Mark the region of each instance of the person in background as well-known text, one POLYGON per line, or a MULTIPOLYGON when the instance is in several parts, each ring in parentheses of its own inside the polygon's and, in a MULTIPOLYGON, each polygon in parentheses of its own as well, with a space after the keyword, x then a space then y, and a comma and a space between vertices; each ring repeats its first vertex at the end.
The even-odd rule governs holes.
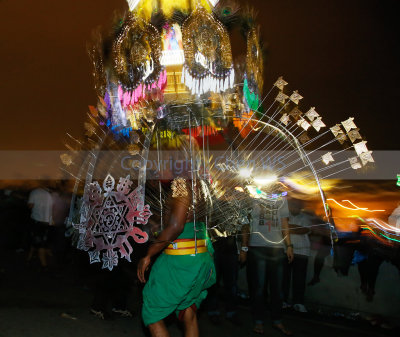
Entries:
POLYGON ((290 307, 289 302, 290 289, 292 288, 292 294, 293 310, 304 313, 307 312, 304 302, 308 259, 310 255, 310 241, 309 237, 311 222, 311 217, 303 211, 304 204, 302 200, 293 198, 288 201, 290 215, 289 220, 289 228, 292 245, 293 243, 294 258, 291 264, 286 260, 284 261, 283 292, 283 309, 290 307))
POLYGON ((218 237, 213 244, 214 250, 214 259, 217 279, 216 284, 211 287, 207 298, 207 308, 209 317, 212 323, 217 325, 221 323, 221 316, 218 299, 220 290, 223 290, 223 300, 225 307, 225 318, 235 325, 240 325, 241 323, 236 311, 237 293, 237 282, 239 263, 238 249, 235 235, 218 237), (223 286, 220 285, 222 280, 223 286))
POLYGON ((129 262, 125 260, 120 260, 117 267, 114 267, 112 271, 101 269, 96 266, 92 265, 89 267, 92 273, 93 299, 90 311, 94 316, 102 320, 113 320, 115 316, 119 317, 128 318, 133 317, 133 313, 128 308, 128 298, 133 281, 131 276, 134 267, 136 267, 136 261, 129 262))
POLYGON ((330 231, 329 224, 335 226, 334 220, 332 215, 332 211, 328 204, 326 204, 326 208, 328 216, 324 224, 324 220, 313 214, 311 214, 311 223, 314 227, 310 238, 313 246, 313 250, 317 250, 317 254, 315 255, 313 267, 314 267, 312 279, 308 282, 307 286, 312 286, 318 284, 320 281, 320 275, 323 268, 325 262, 325 258, 331 254, 331 246, 330 231))
POLYGON ((65 254, 67 247, 65 235, 66 225, 66 220, 68 216, 71 198, 67 191, 66 181, 58 181, 55 190, 51 193, 52 199, 52 215, 54 227, 51 228, 51 232, 52 252, 54 253, 57 264, 59 265, 64 262, 65 258, 65 254))
POLYGON ((240 254, 241 263, 247 259, 247 263, 250 297, 252 305, 252 310, 255 323, 253 331, 258 334, 264 334, 265 307, 264 294, 265 284, 268 280, 269 287, 270 303, 270 308, 273 328, 278 330, 285 335, 292 335, 292 332, 285 327, 282 322, 282 270, 285 257, 285 252, 284 248, 286 247, 286 258, 290 264, 293 260, 293 247, 290 234, 288 221, 289 217, 289 212, 286 198, 280 197, 281 199, 274 206, 274 208, 269 208, 260 200, 256 198, 253 202, 252 219, 249 227, 245 226, 242 234, 242 246, 240 254))
POLYGON ((37 251, 40 263, 43 270, 47 270, 48 266, 48 258, 51 254, 49 247, 50 243, 49 238, 50 227, 52 224, 52 210, 53 204, 51 194, 45 183, 41 186, 31 191, 28 200, 28 206, 31 210, 31 246, 28 258, 29 262, 32 258, 34 253, 37 251))

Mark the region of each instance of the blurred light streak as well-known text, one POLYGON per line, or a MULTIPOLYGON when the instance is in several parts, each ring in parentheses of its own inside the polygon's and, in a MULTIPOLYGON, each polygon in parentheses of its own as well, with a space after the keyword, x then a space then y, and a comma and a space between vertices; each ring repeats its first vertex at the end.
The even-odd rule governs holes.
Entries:
MULTIPOLYGON (((319 193, 319 189, 318 187, 313 180, 301 178, 300 175, 294 175, 289 178, 284 178, 283 181, 286 185, 290 186, 293 189, 302 193, 309 195, 319 193), (296 177, 299 176, 299 178, 296 177)), ((333 180, 322 180, 321 182, 321 186, 322 188, 325 192, 330 190, 335 187, 337 181, 333 180)))
MULTIPOLYGON (((388 234, 394 234, 392 233, 387 233, 386 230, 393 231, 391 232, 399 233, 400 235, 400 229, 390 225, 385 222, 381 220, 377 221, 377 219, 374 219, 370 218, 365 220, 369 221, 367 222, 372 222, 375 224, 384 231, 388 234)), ((395 234, 393 235, 397 235, 399 234, 395 234)))
POLYGON ((385 236, 387 235, 381 234, 380 235, 392 241, 400 242, 400 240, 399 240, 392 238, 385 236))
POLYGON ((365 230, 369 230, 377 239, 382 240, 370 227, 366 226, 367 227, 360 227, 365 230))
POLYGON ((328 201, 332 201, 341 207, 346 209, 355 211, 357 210, 369 212, 383 212, 386 210, 368 210, 368 208, 361 208, 352 203, 351 201, 347 200, 342 200, 342 202, 347 202, 351 204, 351 205, 355 207, 356 208, 351 208, 343 205, 334 199, 332 198, 330 198, 326 200, 328 201))

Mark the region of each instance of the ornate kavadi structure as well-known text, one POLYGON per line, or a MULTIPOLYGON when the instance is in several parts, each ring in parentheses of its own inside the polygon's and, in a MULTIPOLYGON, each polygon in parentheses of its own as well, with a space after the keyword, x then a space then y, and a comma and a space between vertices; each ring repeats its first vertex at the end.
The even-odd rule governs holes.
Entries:
MULTIPOLYGON (((329 219, 321 179, 348 169, 366 169, 374 160, 352 117, 327 129, 315 107, 303 107, 303 98, 297 90, 287 91, 288 83, 281 77, 263 94, 266 81, 264 77, 265 53, 253 9, 240 7, 235 1, 199 0, 128 0, 129 11, 118 16, 111 34, 97 33, 89 49, 98 101, 94 106, 89 106, 85 136, 78 139, 68 135, 66 142, 69 152, 62 155, 63 169, 72 175, 76 181, 70 219, 76 230, 75 237, 78 248, 88 251, 91 263, 102 262, 102 266, 111 270, 118 264, 118 258, 130 259, 135 245, 154 238, 165 223, 168 212, 168 188, 166 181, 179 175, 180 150, 190 164, 190 180, 193 186, 201 186, 210 202, 193 205, 195 222, 201 218, 211 227, 226 235, 234 234, 248 221, 250 200, 258 200, 269 211, 277 210, 285 196, 296 191, 316 194, 324 205, 326 223, 329 219), (240 32, 243 40, 236 34, 235 43, 241 44, 242 55, 233 55, 231 46, 232 32, 240 32), (334 143, 344 146, 347 151, 333 151, 328 147, 334 143), (154 220, 149 227, 148 220, 151 215, 154 220), (212 154, 214 149, 221 152, 217 155, 212 154), (113 176, 119 178, 116 187, 113 176)), ((331 225, 333 239, 335 228, 331 225)))

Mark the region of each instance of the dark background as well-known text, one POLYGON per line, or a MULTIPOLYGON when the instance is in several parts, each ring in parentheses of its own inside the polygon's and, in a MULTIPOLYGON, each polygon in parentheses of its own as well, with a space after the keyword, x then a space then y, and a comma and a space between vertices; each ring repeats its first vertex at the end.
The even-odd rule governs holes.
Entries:
MULTIPOLYGON (((352 116, 366 138, 371 149, 400 149, 398 133, 399 70, 400 52, 397 28, 400 5, 398 0, 240 0, 242 4, 248 3, 258 10, 258 19, 264 39, 268 47, 268 57, 266 67, 265 90, 269 89, 278 76, 283 75, 293 89, 297 89, 304 97, 301 107, 304 111, 314 105, 329 126, 352 116)), ((89 60, 86 53, 86 44, 91 38, 91 32, 101 24, 106 32, 110 28, 114 10, 128 9, 125 0, 73 0, 65 1, 43 0, 0 0, 0 50, 1 82, 0 86, 1 110, 0 150, 38 150, 63 149, 63 139, 66 132, 78 136, 82 134, 82 127, 88 105, 96 103, 89 60)), ((241 49, 234 39, 232 49, 236 52, 241 49)))

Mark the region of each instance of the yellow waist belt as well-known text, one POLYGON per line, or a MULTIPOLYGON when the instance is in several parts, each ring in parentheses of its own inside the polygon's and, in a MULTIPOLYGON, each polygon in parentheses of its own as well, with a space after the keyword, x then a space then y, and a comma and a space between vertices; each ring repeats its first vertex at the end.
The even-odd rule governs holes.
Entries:
MULTIPOLYGON (((164 250, 164 253, 168 255, 192 255, 196 253, 196 243, 194 239, 177 239, 164 250)), ((204 253, 208 251, 207 247, 206 246, 206 240, 202 239, 204 240, 197 240, 197 253, 204 253)))

